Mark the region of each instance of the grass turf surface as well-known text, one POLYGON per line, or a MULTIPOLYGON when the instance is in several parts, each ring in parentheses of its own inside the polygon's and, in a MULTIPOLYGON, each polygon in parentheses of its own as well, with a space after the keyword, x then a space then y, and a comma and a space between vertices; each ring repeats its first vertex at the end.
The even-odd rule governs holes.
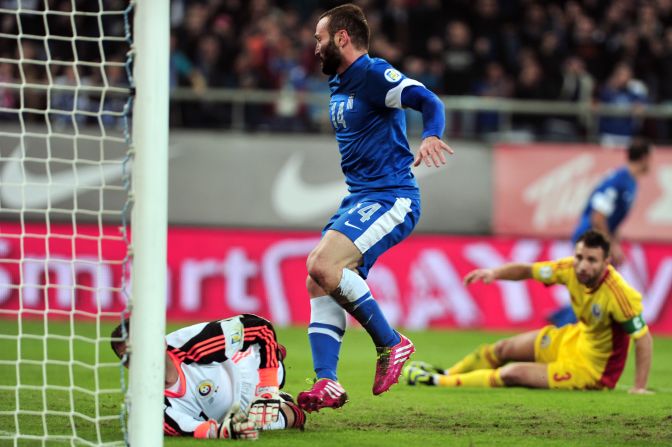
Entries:
MULTIPOLYGON (((421 446, 489 446, 584 445, 599 446, 672 446, 672 338, 654 337, 654 359, 649 384, 657 393, 650 396, 628 395, 627 388, 632 384, 634 367, 632 354, 617 389, 609 392, 554 391, 518 389, 451 389, 397 385, 389 392, 377 397, 370 394, 374 372, 375 352, 366 332, 350 329, 345 337, 338 377, 347 390, 351 401, 339 411, 327 410, 309 415, 305 432, 291 431, 264 432, 255 445, 282 446, 347 445, 370 446, 390 445, 421 446)), ((413 358, 447 366, 482 343, 491 342, 509 334, 467 331, 456 332, 425 331, 407 333, 416 345, 417 351, 413 358)), ((309 386, 304 380, 311 376, 311 359, 305 328, 278 329, 279 340, 288 347, 286 391, 295 394, 309 386)), ((43 405, 42 392, 22 388, 19 400, 22 409, 39 410, 43 405)), ((18 418, 21 432, 42 436, 44 424, 40 416, 25 415, 18 418)), ((41 366, 25 364, 21 370, 21 385, 40 385, 44 376, 41 366)), ((47 408, 70 411, 71 402, 67 393, 56 389, 47 393, 47 408)), ((22 358, 40 360, 44 357, 45 345, 37 338, 21 344, 22 358)), ((49 359, 67 359, 71 355, 67 343, 51 339, 45 346, 49 359)), ((71 423, 69 417, 54 415, 45 420, 50 433, 69 433, 71 423)), ((0 416, 0 446, 13 445, 13 441, 1 438, 17 431, 15 417, 0 416)), ((94 401, 84 392, 76 392, 73 401, 76 411, 93 416, 94 401)), ((68 369, 56 365, 47 369, 47 383, 67 385, 69 381, 68 369)), ((93 374, 84 367, 73 368, 75 383, 83 389, 93 389, 93 374)), ((76 342, 73 357, 89 363, 95 357, 94 344, 76 342)), ((12 411, 16 406, 16 392, 6 388, 0 392, 0 411, 12 411)), ((101 372, 99 378, 103 388, 118 387, 119 371, 112 368, 101 372)), ((0 385, 16 386, 16 367, 4 364, 0 370, 0 385)), ((101 395, 102 414, 115 414, 121 397, 113 395, 101 395)), ((119 423, 113 420, 103 424, 101 438, 105 440, 119 439, 119 423)), ((82 438, 96 440, 93 425, 82 418, 74 418, 82 438)), ((165 446, 198 446, 206 442, 185 438, 166 438, 165 446)), ((0 360, 16 360, 16 343, 4 340, 0 360)), ((105 341, 98 345, 101 361, 113 361, 113 355, 105 341)), ((68 333, 69 325, 49 322, 49 333, 68 333)), ((23 332, 42 334, 42 324, 25 324, 23 332)), ((16 325, 0 321, 0 333, 16 333, 16 325)), ((92 334, 94 326, 78 324, 77 332, 92 334)), ((20 441, 19 446, 44 445, 38 441, 20 441)), ((101 333, 107 335, 113 325, 105 325, 101 333)), ((45 445, 70 445, 62 441, 45 445)))

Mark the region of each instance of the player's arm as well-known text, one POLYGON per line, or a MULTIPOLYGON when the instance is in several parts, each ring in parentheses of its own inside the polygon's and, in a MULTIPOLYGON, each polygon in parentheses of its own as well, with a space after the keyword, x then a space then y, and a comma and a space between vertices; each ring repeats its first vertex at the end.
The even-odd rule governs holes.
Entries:
POLYGON ((611 235, 608 228, 607 220, 607 216, 601 212, 594 209, 591 213, 590 220, 592 228, 610 237, 611 239, 611 235))
POLYGON ((635 373, 634 384, 629 393, 640 394, 648 394, 651 392, 646 389, 652 358, 652 349, 653 341, 648 327, 642 316, 643 310, 641 294, 629 286, 625 286, 620 292, 617 298, 610 301, 611 308, 610 312, 614 321, 618 323, 625 332, 634 340, 635 348, 635 373))
POLYGON ((415 159, 413 165, 417 166, 423 161, 429 167, 432 163, 437 167, 441 164, 445 164, 446 162, 444 151, 452 154, 453 150, 445 143, 441 139, 445 129, 445 109, 444 105, 437 95, 421 85, 411 85, 402 89, 401 98, 401 103, 403 107, 409 107, 422 113, 423 121, 423 125, 422 142, 415 159))
MULTIPOLYGON (((644 333, 636 337, 634 342, 635 346, 635 371, 634 386, 628 391, 632 394, 650 394, 651 392, 646 388, 652 360, 653 352, 653 340, 650 333, 647 329, 644 333)), ((641 317, 635 317, 641 321, 641 317)))
POLYGON ((601 185, 591 198, 590 204, 592 209, 590 220, 592 228, 603 233, 609 237, 611 244, 611 257, 613 265, 618 265, 623 262, 624 256, 617 235, 609 230, 608 219, 615 210, 618 197, 623 194, 622 188, 615 180, 609 179, 606 184, 601 185))
POLYGON ((610 240, 611 245, 610 256, 613 264, 617 266, 622 263, 624 256, 620 244, 619 238, 616 232, 612 233, 609 230, 607 220, 608 216, 602 212, 595 209, 592 210, 590 219, 592 228, 606 235, 610 240))
POLYGON ((470 272, 465 276, 464 281, 466 285, 481 281, 486 284, 490 284, 496 280, 514 280, 514 281, 530 279, 532 278, 532 264, 522 263, 508 263, 496 268, 488 269, 477 269, 470 272))
POLYGON ((239 317, 244 329, 244 340, 242 349, 245 350, 255 344, 259 346, 260 361, 259 368, 259 381, 255 393, 255 397, 250 406, 249 413, 249 418, 258 429, 278 420, 281 400, 279 393, 278 373, 279 363, 278 354, 279 348, 274 328, 268 320, 253 314, 244 314, 239 317))
POLYGON ((278 386, 278 380, 277 373, 279 365, 278 352, 278 344, 275 331, 272 325, 268 320, 253 314, 242 314, 240 320, 244 329, 243 351, 255 344, 259 346, 260 360, 259 370, 260 380, 260 386, 278 386))

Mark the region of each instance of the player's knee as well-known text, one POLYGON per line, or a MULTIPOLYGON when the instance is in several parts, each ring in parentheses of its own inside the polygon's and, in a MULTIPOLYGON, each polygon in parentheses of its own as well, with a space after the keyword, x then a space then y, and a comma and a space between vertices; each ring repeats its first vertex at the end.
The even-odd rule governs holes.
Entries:
POLYGON ((322 296, 326 294, 322 288, 314 281, 310 275, 307 275, 306 280, 306 288, 310 297, 317 297, 322 296))
POLYGON ((499 370, 501 379, 506 386, 512 386, 521 385, 523 380, 521 367, 520 369, 518 364, 510 364, 503 367, 499 370))
POLYGON ((334 274, 334 267, 326 258, 318 253, 311 253, 308 258, 307 263, 307 269, 309 278, 316 283, 317 286, 328 293, 334 290, 338 287, 338 283, 340 276, 334 274))
POLYGON ((497 358, 500 362, 506 362, 510 358, 511 344, 509 339, 500 340, 495 343, 494 349, 494 353, 497 358))

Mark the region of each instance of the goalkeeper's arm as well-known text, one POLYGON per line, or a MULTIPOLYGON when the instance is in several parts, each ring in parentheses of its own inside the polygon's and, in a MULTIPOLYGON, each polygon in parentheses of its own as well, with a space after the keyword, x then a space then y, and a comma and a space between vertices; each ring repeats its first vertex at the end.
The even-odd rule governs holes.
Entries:
POLYGON ((260 362, 259 367, 259 387, 278 387, 278 369, 279 365, 278 352, 278 344, 275 332, 273 326, 268 320, 253 314, 244 314, 240 316, 240 320, 244 327, 244 343, 242 349, 243 351, 255 344, 259 345, 260 362))
POLYGON ((252 314, 244 314, 239 318, 244 327, 244 340, 243 351, 255 344, 259 345, 260 360, 259 371, 259 382, 255 393, 255 397, 249 408, 249 418, 257 428, 261 428, 278 420, 281 400, 279 394, 278 371, 279 364, 278 355, 278 344, 274 328, 268 320, 252 314))

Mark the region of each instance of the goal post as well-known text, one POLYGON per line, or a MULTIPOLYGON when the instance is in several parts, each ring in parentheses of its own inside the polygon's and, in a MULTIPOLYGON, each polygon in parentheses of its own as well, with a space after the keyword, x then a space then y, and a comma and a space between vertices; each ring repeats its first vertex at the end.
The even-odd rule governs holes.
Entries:
POLYGON ((133 130, 133 142, 135 158, 133 171, 134 201, 132 235, 134 251, 130 344, 132 359, 130 370, 129 399, 129 431, 131 446, 163 446, 163 401, 165 357, 166 269, 168 145, 169 85, 169 2, 165 0, 138 0, 135 12, 135 49, 134 82, 136 88, 133 130))
POLYGON ((160 0, 27 0, 0 2, 0 130, 0 346, 0 446, 82 446, 163 445, 162 424, 166 271, 168 112, 169 2, 160 0), (110 332, 130 311, 133 315, 129 349, 135 359, 127 373, 110 349, 110 332))

